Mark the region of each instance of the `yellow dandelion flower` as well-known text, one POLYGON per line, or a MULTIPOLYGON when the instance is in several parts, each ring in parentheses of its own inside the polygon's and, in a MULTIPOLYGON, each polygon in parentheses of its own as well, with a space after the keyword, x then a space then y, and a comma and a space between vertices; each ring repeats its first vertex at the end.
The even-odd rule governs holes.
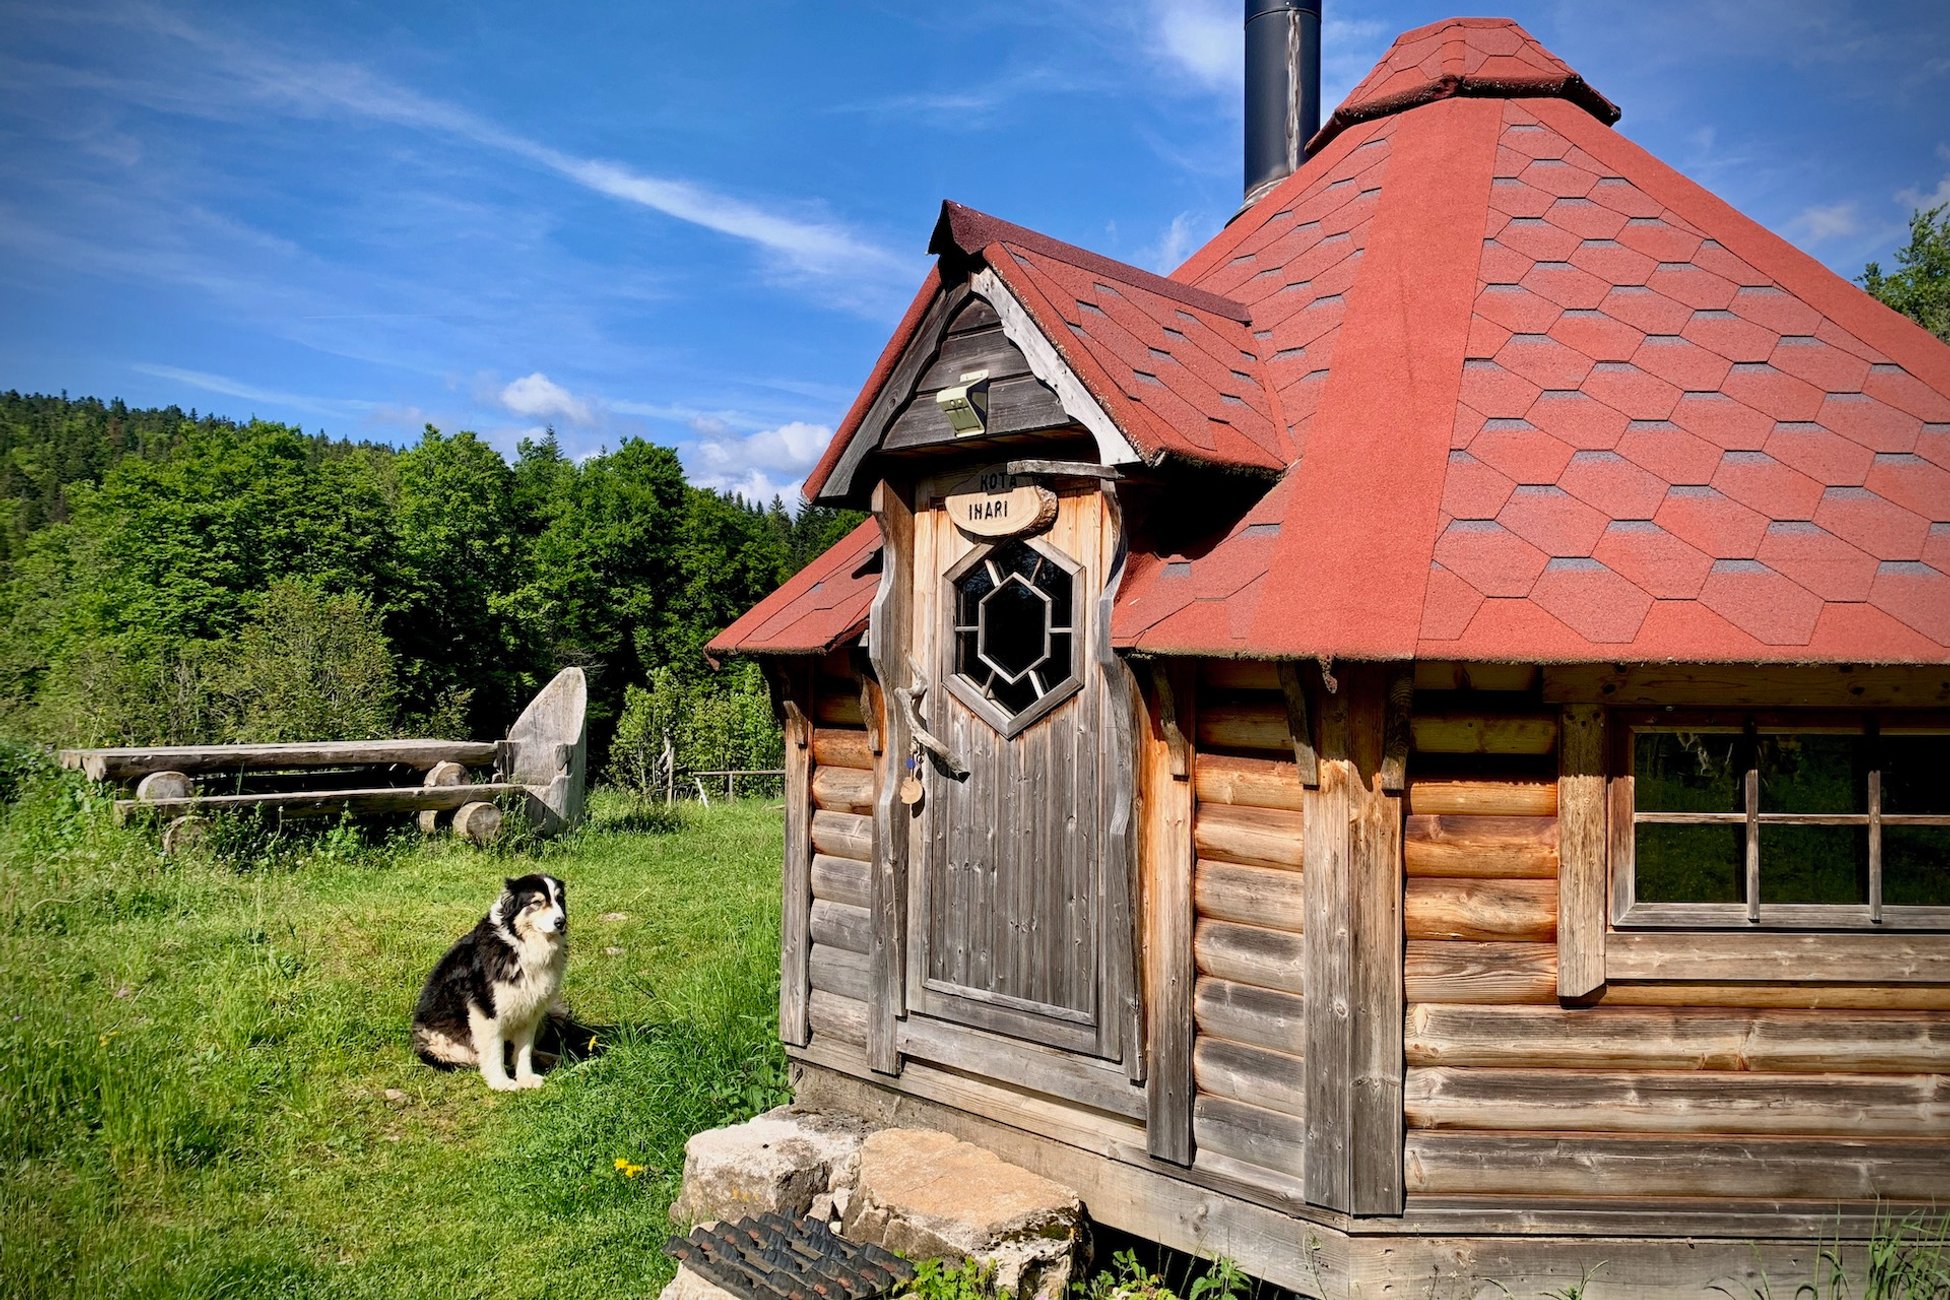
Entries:
POLYGON ((627 1158, 619 1157, 614 1160, 614 1167, 627 1178, 635 1178, 645 1170, 646 1166, 632 1163, 627 1158))

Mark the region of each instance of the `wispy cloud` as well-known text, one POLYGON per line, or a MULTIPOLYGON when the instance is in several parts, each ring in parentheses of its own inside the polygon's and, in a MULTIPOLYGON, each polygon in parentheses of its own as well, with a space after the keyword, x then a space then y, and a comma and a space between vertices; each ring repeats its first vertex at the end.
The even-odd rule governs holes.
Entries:
POLYGON ((1168 274, 1179 266, 1209 236, 1208 223, 1202 221, 1190 212, 1180 212, 1174 217, 1155 243, 1145 249, 1141 256, 1142 264, 1161 274, 1168 274))
POLYGON ((500 404, 512 413, 538 420, 560 420, 579 425, 591 425, 597 420, 590 402, 576 396, 540 372, 536 372, 510 382, 497 393, 500 404))
POLYGON ((796 502, 800 483, 833 436, 831 426, 795 421, 740 437, 707 437, 700 441, 686 465, 692 479, 704 486, 762 501, 778 495, 796 502))
POLYGON ((349 399, 331 399, 264 388, 225 376, 202 371, 152 363, 138 363, 129 367, 135 372, 202 390, 271 406, 307 410, 323 415, 340 416, 370 408, 371 402, 349 399))
POLYGON ((1792 220, 1791 225, 1802 237, 1804 242, 1813 243, 1854 236, 1866 227, 1858 202, 1854 200, 1842 200, 1833 203, 1813 205, 1805 208, 1792 220))

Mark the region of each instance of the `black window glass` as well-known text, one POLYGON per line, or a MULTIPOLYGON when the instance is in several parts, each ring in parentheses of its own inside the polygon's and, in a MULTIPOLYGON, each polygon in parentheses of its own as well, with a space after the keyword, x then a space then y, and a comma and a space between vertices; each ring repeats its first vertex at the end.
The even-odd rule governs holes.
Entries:
POLYGON ((1882 810, 1885 814, 1930 815, 1950 815, 1950 735, 1885 735, 1879 744, 1882 779, 1882 810))
POLYGON ((1766 904, 1860 904, 1868 902, 1868 827, 1762 824, 1759 829, 1761 903, 1766 904))
POLYGON ((1744 901, 1745 826, 1737 825, 1642 824, 1636 827, 1635 860, 1635 888, 1639 901, 1651 903, 1738 903, 1744 901))
POLYGON ((1869 742, 1862 734, 1762 734, 1757 739, 1757 764, 1759 771, 1759 811, 1763 813, 1867 813, 1869 742))
POLYGON ((1950 907, 1950 827, 1886 826, 1882 828, 1883 901, 1885 906, 1917 906, 1950 907))
POLYGON ((1028 544, 1016 540, 993 549, 956 582, 956 671, 1011 714, 1021 713, 1071 679, 1074 667, 1071 575, 1061 565, 1028 544))
POLYGON ((1747 743, 1739 734, 1679 732, 1639 732, 1634 739, 1635 800, 1638 810, 1665 812, 1744 812, 1743 784, 1747 743))

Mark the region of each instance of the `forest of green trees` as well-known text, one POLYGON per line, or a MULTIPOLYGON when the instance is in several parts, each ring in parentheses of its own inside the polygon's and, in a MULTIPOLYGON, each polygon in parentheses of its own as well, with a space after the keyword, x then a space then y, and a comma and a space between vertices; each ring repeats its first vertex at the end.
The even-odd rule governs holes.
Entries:
POLYGON ((778 745, 761 681, 750 665, 713 670, 701 651, 709 637, 853 526, 857 515, 750 503, 687 484, 675 451, 636 439, 578 462, 565 456, 552 436, 523 442, 512 464, 473 433, 444 434, 429 426, 411 448, 336 440, 283 426, 84 399, 3 393, 0 397, 0 721, 0 735, 66 745, 358 738, 400 734, 496 737, 554 671, 575 664, 590 674, 592 744, 605 756, 620 724, 628 745, 659 751, 669 735, 684 767, 770 766, 778 745))

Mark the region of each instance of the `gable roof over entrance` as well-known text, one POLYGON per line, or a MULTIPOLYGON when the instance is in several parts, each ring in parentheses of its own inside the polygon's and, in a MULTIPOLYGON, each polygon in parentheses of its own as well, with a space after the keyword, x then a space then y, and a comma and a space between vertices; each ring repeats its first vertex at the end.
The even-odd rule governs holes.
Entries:
POLYGON ((1140 520, 1112 623, 1117 646, 1158 653, 1578 661, 1950 661, 1950 349, 1610 129, 1618 111, 1512 21, 1471 18, 1406 33, 1315 139, 1313 155, 1165 281, 951 205, 935 242, 946 274, 982 264, 1008 287, 1143 458, 1281 472, 1280 480, 1215 539, 1207 521, 1140 520))

